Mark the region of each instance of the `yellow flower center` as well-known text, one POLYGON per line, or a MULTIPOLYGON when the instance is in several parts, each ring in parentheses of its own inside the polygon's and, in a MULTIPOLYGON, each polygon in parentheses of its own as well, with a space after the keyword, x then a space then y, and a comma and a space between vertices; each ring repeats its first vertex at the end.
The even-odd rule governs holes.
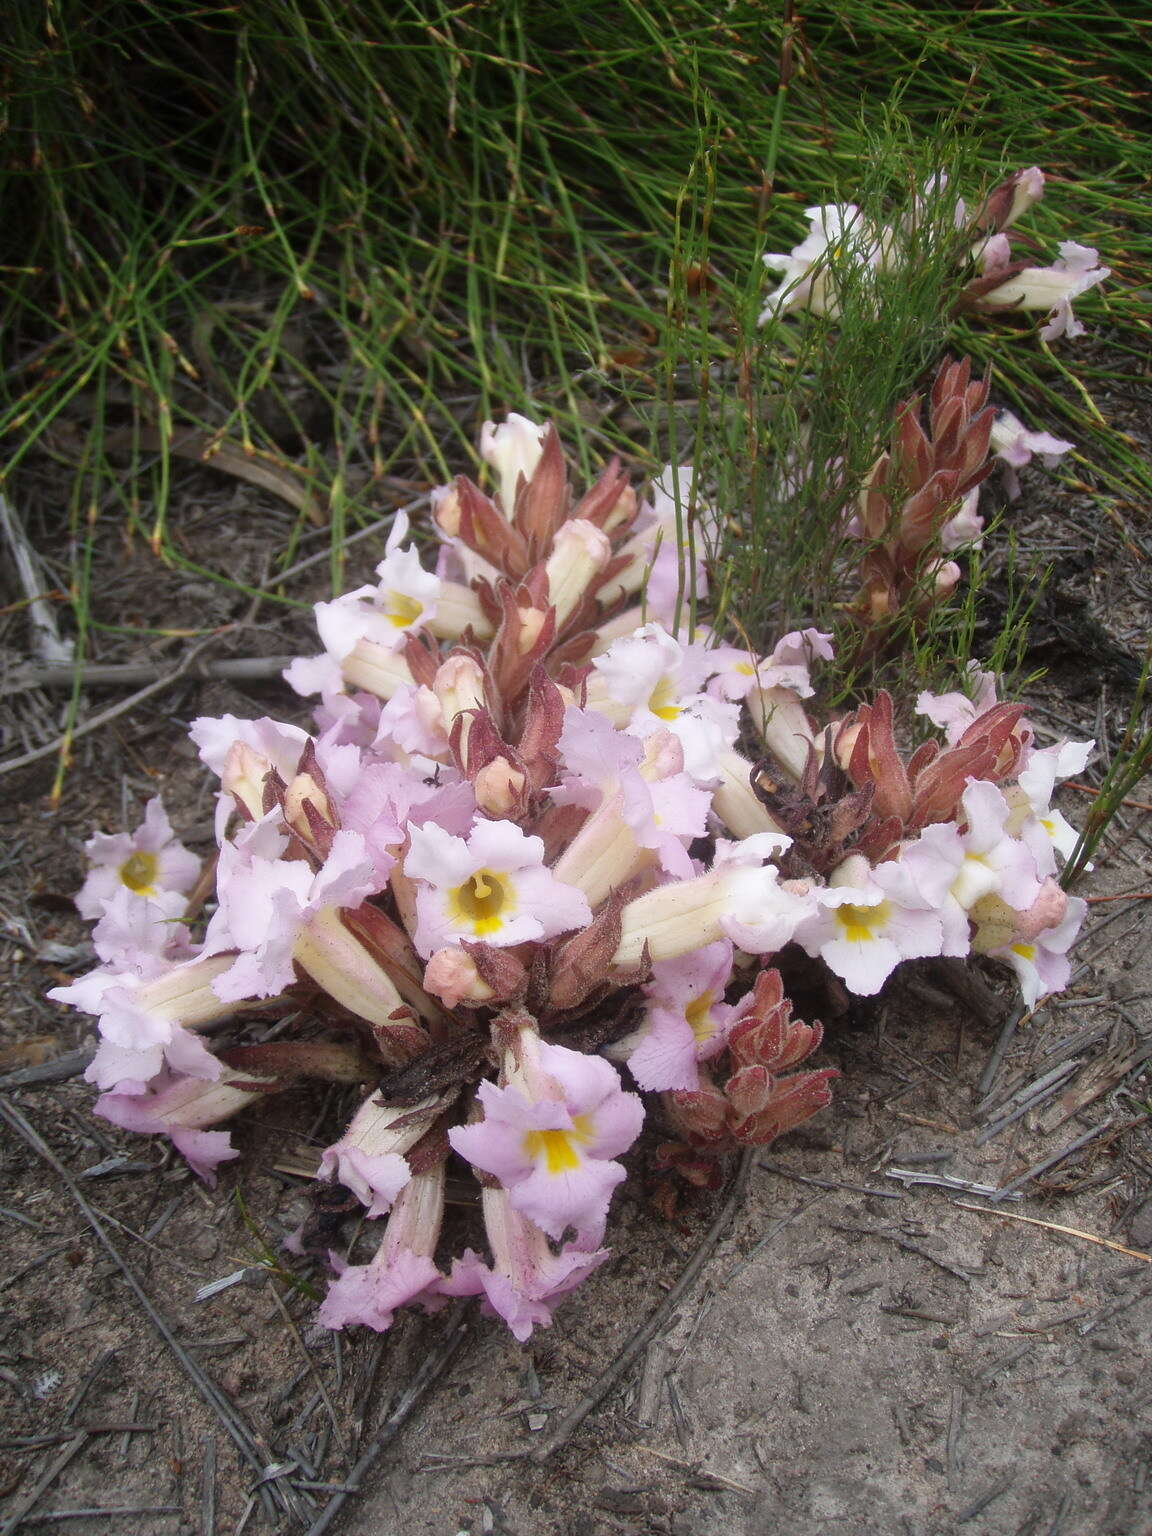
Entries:
POLYGON ((132 891, 139 894, 150 894, 154 889, 158 871, 158 858, 154 852, 134 851, 120 867, 119 874, 122 883, 132 891))
POLYGON ((714 1026, 711 1017, 711 1009, 715 1001, 714 991, 706 990, 685 1007, 685 1016, 692 1029, 696 1041, 702 1044, 711 1038, 714 1032, 714 1026))
POLYGON ((419 600, 398 591, 389 591, 384 610, 386 617, 398 628, 403 628, 417 621, 423 612, 423 605, 419 600))
POLYGON ((1034 961, 1037 953, 1036 946, 1029 943, 1015 943, 1010 946, 1011 950, 1020 957, 1028 961, 1034 961))
POLYGON ((671 679, 665 676, 660 681, 651 694, 648 703, 648 710, 662 720, 669 721, 677 719, 682 712, 675 700, 675 692, 671 679))
POLYGON ((558 1129, 526 1132, 522 1144, 526 1156, 533 1161, 543 1159, 548 1173, 554 1175, 570 1171, 579 1166, 580 1156, 577 1147, 591 1140, 591 1126, 587 1115, 575 1115, 571 1130, 558 1129))
POLYGON ((843 937, 850 942, 870 941, 876 937, 874 930, 884 926, 890 914, 890 905, 886 900, 872 906, 860 906, 852 904, 845 904, 835 909, 835 915, 843 930, 843 937))
POLYGON ((513 892, 504 877, 488 869, 481 869, 449 894, 449 911, 454 921, 469 926, 477 937, 483 937, 499 931, 514 909, 513 892))

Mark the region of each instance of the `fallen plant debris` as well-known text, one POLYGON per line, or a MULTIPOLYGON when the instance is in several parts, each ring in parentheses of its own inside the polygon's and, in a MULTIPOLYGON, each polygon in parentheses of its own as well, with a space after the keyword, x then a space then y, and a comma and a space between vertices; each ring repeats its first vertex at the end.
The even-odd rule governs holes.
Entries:
MULTIPOLYGON (((432 498, 441 544, 436 571, 425 569, 399 515, 374 582, 316 608, 324 651, 287 669, 296 690, 321 696, 314 734, 272 719, 200 718, 191 729, 203 760, 219 777, 214 907, 199 937, 183 920, 204 881, 155 801, 135 835, 93 838, 81 910, 93 917, 99 968, 51 995, 100 1017, 100 1045, 85 1075, 102 1090, 96 1112, 124 1128, 168 1136, 204 1179, 236 1153, 218 1124, 307 1076, 366 1090, 346 1132, 322 1154, 319 1172, 387 1226, 371 1263, 335 1266, 320 1323, 388 1328, 397 1308, 475 1295, 522 1340, 604 1259, 609 1203, 648 1112, 671 1133, 658 1157, 696 1183, 717 1186, 730 1151, 765 1145, 830 1102, 833 1069, 803 1066, 821 1045, 821 1024, 796 1020, 780 966, 788 949, 832 988, 873 997, 906 959, 986 952, 1014 966, 1029 1005, 1068 980, 1066 953, 1086 908, 1055 879, 1074 834, 1049 804, 1056 779, 1083 770, 1091 744, 1036 745, 1021 706, 995 702, 994 679, 979 673, 977 697, 923 695, 918 707, 946 736, 903 758, 887 693, 822 724, 807 714, 811 665, 830 656, 829 636, 812 629, 785 635, 767 655, 720 643, 699 619, 687 639, 674 633, 687 591, 694 611, 708 592, 692 531, 713 518, 686 471, 669 468, 642 503, 616 461, 576 500, 555 430, 518 416, 484 427, 480 449, 499 481, 493 497, 463 476, 432 498), (438 1256, 449 1156, 469 1163, 478 1181, 491 1257, 468 1250, 445 1271, 438 1256), (252 1036, 254 1013, 288 1017, 275 1041, 252 1036)), ((297 1251, 323 1254, 332 1239, 328 1217, 296 1234, 297 1251)))

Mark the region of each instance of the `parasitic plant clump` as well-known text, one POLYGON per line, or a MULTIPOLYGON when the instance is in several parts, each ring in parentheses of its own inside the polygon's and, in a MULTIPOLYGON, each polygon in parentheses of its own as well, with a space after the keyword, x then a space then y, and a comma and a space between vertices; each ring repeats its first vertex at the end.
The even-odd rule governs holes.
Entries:
MULTIPOLYGON (((1057 779, 1081 767, 1089 747, 1037 748, 1019 707, 952 696, 920 701, 948 739, 901 756, 886 694, 838 721, 812 719, 809 667, 832 653, 817 629, 788 634, 766 655, 673 629, 685 590, 707 594, 692 531, 714 515, 670 469, 642 501, 615 460, 578 496, 555 429, 514 416, 481 436, 496 493, 462 477, 433 495, 439 556, 429 569, 399 515, 373 583, 316 607, 323 652, 294 662, 286 676, 299 693, 319 695, 313 732, 272 719, 200 718, 191 733, 218 784, 215 873, 198 876, 156 805, 133 839, 95 839, 84 896, 100 966, 51 995, 98 1018, 99 1045, 87 1077, 101 1090, 96 1112, 128 1129, 168 1137, 204 1179, 237 1154, 220 1124, 309 1077, 357 1090, 352 1118, 315 1170, 328 1199, 293 1241, 299 1250, 327 1252, 334 1208, 358 1207, 385 1230, 370 1263, 339 1260, 318 1317, 325 1326, 388 1328, 398 1308, 473 1294, 523 1340, 604 1260, 611 1202, 648 1115, 661 1129, 660 1161, 713 1183, 725 1152, 770 1141, 829 1103, 834 1070, 812 1064, 822 1027, 795 1018, 776 956, 793 945, 853 993, 873 996, 905 959, 978 950, 1014 965, 1028 1001, 1067 982, 1066 953, 1084 908, 1054 881, 1067 839, 1048 802, 1057 779), (444 1183, 450 1158, 473 1172, 489 1251, 444 1255, 444 1183)), ((866 576, 867 604, 879 607, 951 506, 980 477, 992 424, 983 387, 953 369, 931 396, 927 431, 910 405, 862 500, 861 516, 889 552, 866 576)))

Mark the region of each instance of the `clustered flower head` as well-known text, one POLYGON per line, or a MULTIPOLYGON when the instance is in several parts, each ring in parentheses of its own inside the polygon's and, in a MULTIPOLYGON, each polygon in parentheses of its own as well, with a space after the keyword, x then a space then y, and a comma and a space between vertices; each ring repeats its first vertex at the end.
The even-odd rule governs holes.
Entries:
MULTIPOLYGON (((671 628, 686 588, 705 595, 691 531, 711 516, 685 474, 669 470, 642 504, 615 460, 576 498, 555 431, 514 415, 480 439, 496 492, 461 477, 433 497, 439 556, 428 569, 399 517, 374 583, 316 608, 324 650, 288 670, 298 691, 320 695, 314 732, 273 720, 198 719, 191 734, 219 786, 214 887, 195 933, 184 901, 198 874, 155 803, 133 839, 95 838, 82 905, 96 921, 97 969, 51 995, 99 1017, 100 1043, 87 1075, 101 1090, 96 1111, 122 1127, 167 1136, 205 1179, 235 1152, 220 1123, 306 1077, 360 1088, 358 1107, 316 1170, 386 1225, 369 1263, 340 1260, 319 1317, 326 1326, 388 1328, 398 1308, 473 1294, 523 1340, 604 1260, 609 1207, 647 1113, 662 1127, 661 1161, 711 1183, 726 1151, 767 1142, 829 1103, 833 1070, 801 1066, 821 1044, 821 1025, 795 1019, 776 958, 787 947, 868 997, 908 958, 979 951, 1014 965, 1029 1003, 1067 982, 1067 952, 1084 908, 1055 882, 1068 831, 1049 803, 1057 779, 1082 767, 1088 746, 1037 747, 1018 707, 995 702, 994 681, 981 676, 975 696, 924 696, 920 707, 947 738, 901 757, 886 694, 838 721, 818 723, 806 711, 812 664, 831 655, 829 637, 813 629, 787 635, 765 655, 671 628), (487 1250, 442 1255, 445 1168, 451 1157, 470 1167, 479 1186, 487 1250)), ((327 1248, 320 1220, 296 1234, 297 1249, 327 1248)), ((950 436, 956 490, 975 471, 950 436)))
MULTIPOLYGON (((1060 244, 1058 258, 1048 266, 1013 256, 1008 229, 1043 196, 1045 177, 1039 167, 1028 167, 1003 180, 973 211, 958 197, 950 206, 950 230, 935 235, 955 244, 957 261, 973 271, 960 296, 961 308, 978 313, 1047 312, 1039 334, 1045 341, 1084 334, 1084 327, 1072 312, 1072 301, 1108 278, 1111 270, 1100 265, 1096 250, 1068 240, 1060 244)), ((898 273, 906 266, 925 221, 925 199, 918 197, 895 225, 876 226, 856 204, 823 205, 806 210, 810 234, 788 254, 766 253, 762 260, 781 280, 768 298, 761 316, 762 325, 792 311, 805 310, 835 320, 841 315, 843 272, 849 271, 866 284, 878 272, 898 273)), ((938 195, 944 191, 947 178, 940 175, 926 191, 938 195)))

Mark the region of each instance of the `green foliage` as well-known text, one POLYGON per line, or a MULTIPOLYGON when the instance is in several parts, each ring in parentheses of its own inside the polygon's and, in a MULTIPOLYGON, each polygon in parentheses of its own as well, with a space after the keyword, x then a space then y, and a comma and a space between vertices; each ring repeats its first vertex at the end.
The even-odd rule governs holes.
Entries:
POLYGON ((1149 713, 1150 693, 1152 689, 1152 644, 1146 652, 1143 668, 1122 736, 1113 752, 1090 810, 1085 817, 1080 837, 1061 874, 1061 884, 1068 890, 1087 869, 1109 826, 1130 794, 1152 770, 1152 720, 1149 713))
MULTIPOLYGON (((1136 111, 1143 24, 1116 5, 1026 3, 990 9, 816 0, 796 23, 790 6, 625 3, 609 12, 558 0, 475 5, 281 0, 190 7, 167 0, 14 0, 4 47, 6 206, 23 210, 0 238, 9 285, 2 314, 11 357, 0 400, 9 474, 47 453, 69 473, 73 613, 82 658, 91 623, 87 571, 94 540, 145 538, 163 561, 230 583, 226 568, 195 565, 171 527, 180 453, 244 456, 295 496, 274 570, 291 564, 312 520, 328 528, 333 587, 342 583, 342 538, 415 490, 473 464, 478 423, 504 408, 549 415, 591 466, 616 449, 649 464, 692 455, 728 517, 718 579, 731 621, 762 644, 780 622, 828 615, 836 599, 842 511, 884 435, 893 403, 913 388, 946 334, 943 298, 956 275, 927 250, 918 282, 892 284, 880 312, 844 272, 845 322, 755 323, 768 283, 757 256, 798 242, 804 204, 847 199, 890 212, 943 160, 970 199, 1010 167, 1039 162, 1055 179, 1028 224, 1046 256, 1063 237, 1099 245, 1116 278, 1084 307, 1113 347, 1098 382, 1124 381, 1111 359, 1131 355, 1134 380, 1146 321, 1129 288, 1149 249, 1136 213, 1149 158, 1136 111)), ((1077 472, 1116 518, 1149 486, 1146 466, 1092 404, 1093 367, 1068 368, 1036 343, 1033 323, 1008 319, 953 331, 958 348, 993 366, 996 397, 1080 444, 1077 472)))

